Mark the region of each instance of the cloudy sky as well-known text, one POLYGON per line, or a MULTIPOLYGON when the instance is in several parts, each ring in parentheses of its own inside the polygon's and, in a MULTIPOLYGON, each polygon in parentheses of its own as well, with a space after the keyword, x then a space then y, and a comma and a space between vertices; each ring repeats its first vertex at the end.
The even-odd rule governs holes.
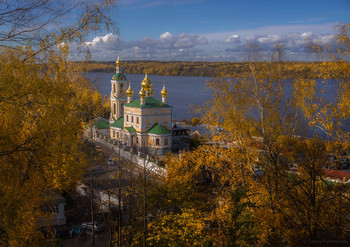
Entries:
POLYGON ((92 52, 92 60, 101 61, 108 61, 115 60, 118 54, 122 60, 203 61, 244 61, 245 57, 242 51, 246 43, 256 43, 266 50, 272 49, 276 43, 280 43, 286 48, 286 59, 299 61, 315 59, 305 51, 305 44, 310 41, 326 43, 331 40, 336 32, 334 26, 340 23, 350 23, 350 0, 119 0, 116 7, 110 10, 114 21, 119 31, 118 35, 103 33, 91 38, 87 44, 92 52))

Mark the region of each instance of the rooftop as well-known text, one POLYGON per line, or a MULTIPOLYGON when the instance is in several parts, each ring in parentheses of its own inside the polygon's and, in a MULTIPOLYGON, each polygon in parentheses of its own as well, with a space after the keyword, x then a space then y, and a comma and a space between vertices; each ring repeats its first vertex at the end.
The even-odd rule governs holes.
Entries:
POLYGON ((126 80, 126 78, 124 74, 122 73, 117 73, 113 75, 112 80, 126 80))
POLYGON ((169 134, 172 132, 170 131, 165 127, 162 125, 158 123, 157 123, 146 132, 153 134, 169 134))
POLYGON ((172 108, 172 106, 165 104, 158 100, 153 98, 154 97, 146 97, 145 100, 145 104, 143 105, 140 104, 140 99, 137 99, 129 103, 124 105, 124 106, 128 107, 143 108, 152 108, 167 107, 172 108))
POLYGON ((107 120, 97 120, 99 121, 94 121, 94 123, 93 123, 96 128, 101 129, 107 129, 111 126, 109 126, 109 121, 107 120))
POLYGON ((124 117, 120 117, 120 118, 114 121, 110 126, 115 127, 122 129, 124 128, 124 117))

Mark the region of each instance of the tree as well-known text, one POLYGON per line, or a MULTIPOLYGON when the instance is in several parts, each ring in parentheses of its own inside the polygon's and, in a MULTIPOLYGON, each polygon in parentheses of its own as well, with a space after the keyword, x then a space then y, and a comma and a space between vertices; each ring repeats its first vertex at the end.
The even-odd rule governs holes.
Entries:
POLYGON ((150 223, 148 228, 150 229, 148 240, 150 246, 204 246, 206 242, 204 237, 205 227, 205 223, 199 212, 196 210, 184 209, 184 211, 180 213, 175 214, 171 212, 170 213, 158 218, 157 220, 150 223))
MULTIPOLYGON (((332 226, 334 218, 327 214, 333 193, 337 195, 341 203, 333 206, 336 211, 341 211, 346 203, 346 193, 339 193, 337 188, 327 186, 322 179, 322 169, 327 159, 326 147, 335 142, 343 141, 348 142, 348 134, 341 130, 342 125, 341 121, 349 117, 342 113, 346 107, 341 108, 339 103, 350 97, 344 95, 345 89, 339 94, 333 102, 324 100, 321 95, 316 94, 317 84, 315 80, 298 78, 292 79, 288 77, 282 57, 283 51, 281 47, 277 46, 275 51, 270 54, 266 54, 256 45, 247 46, 249 65, 249 71, 242 74, 235 74, 229 78, 224 77, 209 82, 208 87, 213 91, 213 99, 204 109, 203 121, 209 125, 213 133, 213 139, 225 144, 228 150, 234 150, 241 153, 230 157, 230 162, 242 165, 247 172, 240 177, 234 176, 233 179, 243 179, 246 193, 244 201, 248 202, 253 221, 257 230, 257 245, 271 244, 269 245, 297 244, 300 239, 295 236, 314 239, 323 236, 339 237, 343 232, 339 235, 335 235, 332 226), (331 142, 319 139, 301 140, 295 134, 302 135, 310 131, 308 125, 312 127, 317 126, 332 137, 331 142), (298 164, 298 169, 296 175, 291 174, 290 167, 294 164, 298 164), (255 172, 261 169, 262 176, 255 172), (306 226, 310 230, 303 230, 306 226)), ((349 64, 339 61, 328 65, 328 70, 323 69, 325 74, 324 78, 334 78, 334 74, 330 73, 330 69, 337 65, 337 69, 347 68, 349 64)), ((346 215, 342 215, 337 221, 337 226, 342 229, 346 229, 347 225, 346 215)), ((223 197, 223 201, 230 201, 231 194, 227 194, 223 197)), ((342 89, 348 83, 339 82, 342 89)), ((347 74, 344 70, 336 75, 347 74)))
POLYGON ((89 83, 82 75, 80 67, 68 62, 69 47, 65 45, 74 42, 83 42, 89 30, 97 30, 103 22, 110 23, 106 7, 112 3, 111 1, 89 2, 77 2, 83 4, 78 10, 83 12, 77 23, 71 22, 69 26, 62 25, 58 31, 50 29, 53 24, 76 9, 69 2, 44 0, 42 1, 2 1, 0 15, 1 26, 0 39, 1 50, 0 59, 2 65, 0 71, 0 179, 0 245, 13 246, 33 245, 35 241, 42 237, 38 229, 43 222, 39 219, 50 219, 51 212, 44 212, 42 209, 50 198, 52 191, 60 192, 68 188, 81 176, 82 167, 86 165, 85 157, 81 150, 81 144, 83 132, 86 126, 86 121, 91 120, 100 110, 101 97, 92 90, 89 83))

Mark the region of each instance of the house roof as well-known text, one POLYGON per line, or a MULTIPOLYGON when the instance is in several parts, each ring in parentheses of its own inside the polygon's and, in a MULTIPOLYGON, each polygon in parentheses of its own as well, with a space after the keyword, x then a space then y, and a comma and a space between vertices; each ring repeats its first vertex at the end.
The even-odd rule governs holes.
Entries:
POLYGON ((134 127, 132 126, 130 127, 125 127, 126 130, 130 133, 135 133, 136 131, 134 127))
POLYGON ((146 97, 145 100, 145 104, 143 105, 140 104, 140 99, 137 99, 131 102, 124 105, 124 106, 128 107, 143 108, 152 108, 167 107, 171 108, 172 106, 165 104, 158 100, 153 98, 154 97, 146 97))
POLYGON ((112 127, 116 127, 122 129, 124 128, 124 117, 121 117, 115 121, 111 124, 112 127))
POLYGON ((94 123, 93 123, 96 128, 101 129, 107 129, 111 126, 109 126, 109 121, 107 120, 97 120, 99 121, 94 121, 94 123))
POLYGON ((329 178, 334 179, 344 180, 343 179, 349 180, 350 178, 350 172, 345 171, 333 170, 327 169, 323 169, 324 175, 329 178))
POLYGON ((151 128, 147 131, 148 133, 155 134, 169 134, 172 132, 170 131, 165 127, 162 125, 158 123, 156 124, 151 128))

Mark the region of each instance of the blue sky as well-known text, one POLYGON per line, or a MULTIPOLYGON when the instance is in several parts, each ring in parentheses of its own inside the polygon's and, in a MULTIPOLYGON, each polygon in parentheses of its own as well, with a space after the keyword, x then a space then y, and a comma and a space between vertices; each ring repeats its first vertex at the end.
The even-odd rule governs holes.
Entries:
POLYGON ((327 43, 333 38, 335 33, 334 26, 340 23, 350 23, 350 0, 249 0, 119 0, 115 8, 110 9, 114 22, 119 30, 118 36, 107 33, 101 33, 94 37, 87 43, 92 53, 92 60, 100 60, 107 61, 114 60, 119 54, 122 60, 140 60, 213 61, 244 61, 245 59, 242 49, 248 43, 256 43, 269 52, 278 41, 285 47, 287 60, 313 60, 314 58, 304 51, 305 44, 309 41, 327 43))

